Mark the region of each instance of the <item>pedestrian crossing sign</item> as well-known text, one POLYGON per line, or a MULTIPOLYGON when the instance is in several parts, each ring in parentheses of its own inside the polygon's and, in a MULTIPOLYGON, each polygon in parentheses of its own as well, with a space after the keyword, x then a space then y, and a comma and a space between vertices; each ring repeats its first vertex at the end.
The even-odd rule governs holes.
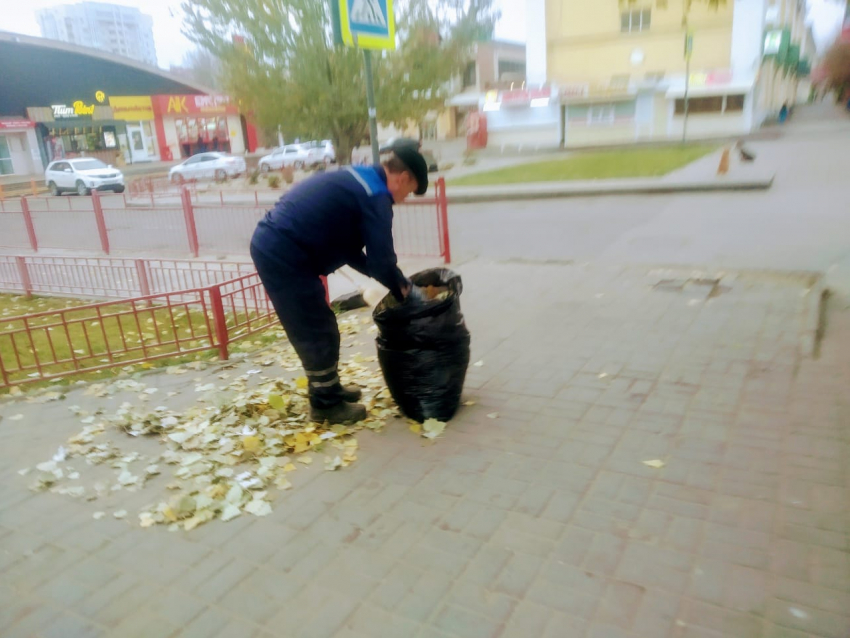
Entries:
POLYGON ((378 50, 395 48, 395 30, 393 4, 393 0, 336 0, 338 3, 342 41, 349 46, 357 46, 361 48, 378 50))

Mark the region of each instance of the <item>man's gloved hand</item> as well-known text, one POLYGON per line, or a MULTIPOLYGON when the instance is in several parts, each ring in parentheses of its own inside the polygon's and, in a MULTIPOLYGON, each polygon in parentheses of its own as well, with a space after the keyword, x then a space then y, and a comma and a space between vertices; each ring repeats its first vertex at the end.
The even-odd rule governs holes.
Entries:
POLYGON ((409 303, 419 303, 424 301, 425 297, 422 289, 412 284, 409 288, 405 298, 405 301, 409 303))

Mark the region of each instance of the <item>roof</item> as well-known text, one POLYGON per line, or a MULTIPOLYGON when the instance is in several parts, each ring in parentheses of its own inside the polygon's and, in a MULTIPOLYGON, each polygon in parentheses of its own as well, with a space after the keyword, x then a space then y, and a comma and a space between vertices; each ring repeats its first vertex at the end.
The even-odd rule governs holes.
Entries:
POLYGON ((0 115, 25 116, 27 107, 66 103, 81 99, 91 100, 96 91, 103 91, 108 95, 216 94, 213 89, 178 77, 158 68, 106 52, 48 39, 0 31, 0 88, 0 115))

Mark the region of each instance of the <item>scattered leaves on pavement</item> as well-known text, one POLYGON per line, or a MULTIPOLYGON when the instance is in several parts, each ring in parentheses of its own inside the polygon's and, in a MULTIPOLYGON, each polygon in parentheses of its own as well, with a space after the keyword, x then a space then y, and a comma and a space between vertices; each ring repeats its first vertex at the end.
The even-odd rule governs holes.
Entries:
MULTIPOLYGON (((362 429, 380 430, 388 418, 399 416, 378 369, 363 366, 376 358, 354 354, 340 362, 340 375, 362 386, 368 419, 350 426, 311 423, 308 419, 307 379, 262 381, 253 368, 240 375, 235 364, 222 369, 237 369, 227 383, 210 383, 206 377, 193 381, 194 397, 190 408, 180 411, 147 403, 158 390, 132 378, 88 385, 84 395, 108 398, 120 392, 131 392, 138 400, 124 401, 111 413, 101 410, 91 414, 75 405, 68 409, 81 420, 82 429, 68 439, 51 460, 37 465, 31 473, 36 477, 30 488, 94 500, 123 491, 141 491, 162 472, 173 476, 160 486, 169 491, 137 514, 140 527, 163 525, 187 531, 216 518, 226 522, 245 514, 265 516, 273 512, 268 489, 288 490, 293 487, 290 479, 313 462, 313 453, 325 452, 325 470, 336 471, 357 461, 358 443, 354 435, 362 429), (89 466, 102 466, 114 472, 113 478, 90 486, 59 484, 71 478, 70 462, 78 463, 73 475, 79 478, 79 460, 89 466), (153 455, 122 449, 115 441, 131 444, 135 438, 159 441, 163 451, 153 455)), ((262 359, 250 363, 264 367, 276 362, 287 372, 299 372, 301 365, 287 341, 261 353, 262 359)), ((356 321, 340 321, 340 329, 346 333, 360 332, 356 321)), ((430 438, 438 436, 446 425, 436 421, 424 434, 430 438)), ((184 374, 189 369, 202 369, 191 364, 167 369, 166 374, 184 374)), ((125 509, 111 515, 120 520, 128 515, 125 509)), ((103 512, 96 512, 94 519, 104 518, 103 512)))

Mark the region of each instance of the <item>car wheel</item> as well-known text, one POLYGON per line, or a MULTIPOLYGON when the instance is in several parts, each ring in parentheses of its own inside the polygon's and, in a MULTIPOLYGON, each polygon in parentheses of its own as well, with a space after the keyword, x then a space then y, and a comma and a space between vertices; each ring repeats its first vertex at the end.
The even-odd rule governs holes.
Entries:
POLYGON ((126 186, 123 185, 115 187, 114 192, 120 194, 124 192, 125 191, 125 187, 126 186))
POLYGON ((171 177, 171 181, 172 183, 177 185, 181 185, 184 183, 184 179, 181 173, 174 173, 171 177))
POLYGON ((217 169, 214 174, 214 177, 216 181, 223 181, 227 179, 227 172, 223 169, 217 169))
POLYGON ((264 163, 260 165, 260 169, 262 173, 269 173, 271 169, 270 168, 269 164, 265 163, 264 163))
POLYGON ((304 166, 304 162, 300 160, 296 160, 293 164, 293 167, 298 170, 302 169, 304 166))
POLYGON ((78 180, 76 183, 76 191, 78 195, 83 196, 89 195, 90 191, 82 180, 78 180))
POLYGON ((55 183, 56 182, 51 181, 48 185, 49 190, 52 196, 59 196, 61 193, 58 187, 55 183))

